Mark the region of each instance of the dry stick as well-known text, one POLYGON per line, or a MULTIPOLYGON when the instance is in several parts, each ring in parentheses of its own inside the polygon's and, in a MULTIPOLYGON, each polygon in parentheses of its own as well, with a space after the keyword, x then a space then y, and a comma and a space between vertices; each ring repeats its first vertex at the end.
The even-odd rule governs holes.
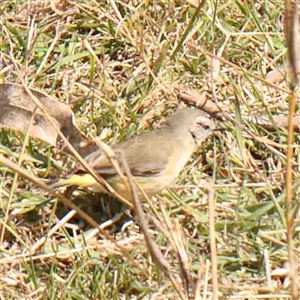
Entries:
MULTIPOLYGON (((126 187, 129 188, 127 181, 127 176, 124 175, 117 161, 115 153, 119 153, 119 155, 122 155, 122 151, 118 150, 114 152, 112 148, 108 145, 97 138, 95 139, 94 140, 95 144, 103 151, 116 171, 118 175, 123 182, 126 187)), ((135 181, 133 177, 131 177, 135 185, 140 191, 151 207, 154 212, 155 212, 156 216, 158 216, 157 210, 155 208, 151 200, 139 184, 135 181)), ((133 204, 126 200, 128 202, 124 203, 131 209, 134 209, 133 204)))
MULTIPOLYGON (((125 210, 125 212, 121 212, 115 215, 114 216, 114 217, 106 221, 99 225, 100 227, 100 228, 104 229, 108 227, 110 227, 117 222, 123 217, 126 212, 125 210)), ((85 239, 86 243, 88 241, 98 234, 98 229, 95 229, 91 231, 86 235, 85 239)))
POLYGON ((205 269, 205 264, 202 262, 200 262, 200 265, 198 269, 197 275, 197 279, 195 289, 195 295, 194 300, 200 300, 202 299, 200 295, 202 283, 202 279, 205 269))
POLYGON ((42 182, 30 174, 26 171, 22 169, 17 165, 12 162, 2 155, 0 155, 0 160, 2 165, 3 165, 11 170, 20 174, 31 181, 54 197, 59 199, 63 204, 72 209, 75 210, 78 215, 84 220, 92 226, 96 228, 102 236, 112 242, 131 263, 135 266, 142 270, 145 276, 148 276, 146 270, 142 269, 138 263, 134 261, 132 257, 128 253, 119 243, 102 229, 95 220, 77 206, 71 201, 62 194, 56 191, 53 191, 52 188, 42 182))
POLYGON ((147 245, 152 258, 155 263, 164 273, 171 281, 180 298, 184 300, 186 296, 182 292, 171 272, 171 269, 168 263, 165 259, 156 243, 154 241, 150 233, 149 234, 148 220, 142 209, 141 205, 138 199, 136 191, 136 187, 128 165, 125 157, 123 152, 120 152, 121 163, 122 163, 125 175, 126 175, 131 191, 132 198, 134 209, 139 221, 139 224, 144 235, 145 239, 147 245))
POLYGON ((286 42, 287 52, 287 59, 289 64, 288 73, 290 80, 290 90, 294 91, 298 84, 298 71, 297 73, 299 62, 299 56, 298 33, 298 5, 297 0, 285 0, 285 7, 284 30, 286 42))
POLYGON ((209 276, 210 264, 210 260, 208 259, 206 259, 205 272, 204 277, 203 294, 203 299, 207 300, 208 287, 210 278, 209 276))
MULTIPOLYGON (((116 157, 115 153, 111 148, 110 146, 103 142, 98 138, 95 138, 94 140, 95 144, 99 147, 100 150, 105 153, 106 156, 109 160, 112 166, 113 166, 121 180, 122 180, 125 186, 127 185, 126 178, 126 176, 124 176, 118 163, 116 157)), ((133 208, 132 203, 130 203, 125 197, 123 202, 130 208, 133 208)))
MULTIPOLYGON (((47 234, 47 236, 44 236, 41 238, 31 247, 30 252, 31 253, 35 253, 38 249, 44 245, 49 238, 63 226, 77 213, 75 212, 77 211, 73 210, 71 211, 61 219, 51 228, 47 234)), ((17 172, 16 174, 18 174, 17 172)))
POLYGON ((214 216, 215 212, 214 207, 214 186, 213 188, 214 183, 211 179, 208 183, 208 189, 209 217, 209 228, 211 257, 212 273, 212 279, 213 295, 213 299, 216 300, 218 299, 218 278, 217 259, 217 255, 216 236, 215 227, 214 216))
MULTIPOLYGON (((95 144, 103 151, 116 171, 118 175, 123 182, 126 187, 129 188, 127 180, 127 176, 124 175, 117 161, 115 153, 111 147, 97 138, 95 139, 94 140, 95 144)), ((143 195, 143 196, 147 201, 157 217, 158 217, 158 213, 151 200, 139 184, 135 181, 133 177, 131 176, 132 180, 134 184, 140 191, 143 195)), ((131 209, 135 208, 134 207, 133 204, 126 200, 128 202, 124 203, 131 209)), ((121 156, 123 152, 119 150, 118 152, 121 156)))
POLYGON ((288 133, 286 157, 286 172, 285 176, 286 184, 286 204, 287 242, 287 248, 289 264, 289 275, 291 282, 291 295, 293 300, 299 300, 298 274, 297 259, 293 249, 293 225, 294 216, 292 206, 294 194, 293 185, 293 172, 292 165, 294 134, 294 118, 296 103, 295 94, 295 90, 298 84, 297 63, 298 65, 298 13, 298 5, 297 0, 285 0, 285 21, 284 25, 287 51, 287 58, 290 66, 289 71, 291 95, 289 103, 288 128, 288 133))
MULTIPOLYGON (((127 176, 123 174, 116 158, 115 152, 113 150, 110 146, 104 143, 100 140, 96 138, 94 141, 97 146, 103 151, 116 171, 121 180, 122 180, 124 185, 128 188, 130 188, 131 187, 127 185, 130 184, 126 181, 128 177, 127 176)), ((134 184, 134 186, 138 188, 143 195, 143 196, 147 201, 155 214, 158 218, 158 213, 156 209, 148 195, 145 192, 140 185, 136 182, 132 176, 131 177, 131 178, 134 184)), ((127 201, 129 203, 126 203, 129 208, 132 209, 134 208, 133 204, 127 201)), ((119 150, 118 152, 122 157, 122 151, 119 150)), ((155 220, 153 217, 152 220, 155 224, 155 220)), ((155 225, 157 226, 157 221, 155 225)))
POLYGON ((269 253, 267 249, 266 248, 263 252, 265 264, 265 268, 266 278, 268 288, 272 291, 273 289, 275 292, 275 287, 274 289, 271 275, 271 267, 270 262, 269 253))
POLYGON ((294 90, 292 90, 291 98, 289 102, 289 120, 287 145, 286 158, 286 172, 285 176, 286 190, 286 200, 285 204, 286 208, 287 239, 287 246, 289 265, 290 270, 291 290, 292 296, 294 300, 299 300, 298 281, 298 275, 297 260, 294 254, 293 245, 293 228, 294 214, 292 209, 292 205, 294 193, 293 186, 293 169, 292 167, 293 147, 294 138, 293 121, 295 109, 295 97, 294 90))

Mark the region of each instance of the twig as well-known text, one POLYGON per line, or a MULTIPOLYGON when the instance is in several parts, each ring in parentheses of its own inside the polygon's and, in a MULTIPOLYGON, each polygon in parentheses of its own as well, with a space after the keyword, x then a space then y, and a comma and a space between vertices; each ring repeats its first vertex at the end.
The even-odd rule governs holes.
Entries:
POLYGON ((122 165, 130 187, 131 188, 131 192, 134 209, 139 221, 139 224, 144 235, 146 243, 152 258, 155 263, 171 281, 180 298, 184 300, 186 296, 182 292, 171 272, 171 269, 168 263, 165 259, 162 253, 149 232, 148 219, 144 213, 140 203, 137 196, 136 187, 125 157, 121 151, 120 155, 122 165))
POLYGON ((292 1, 290 0, 285 0, 285 25, 284 23, 287 52, 287 59, 290 66, 289 71, 291 95, 289 102, 288 129, 288 133, 286 157, 286 172, 285 176, 286 192, 286 212, 287 234, 287 248, 289 264, 289 275, 291 282, 291 295, 293 300, 299 300, 298 264, 296 256, 293 249, 294 217, 292 206, 294 196, 293 183, 293 169, 292 160, 294 151, 293 147, 294 139, 294 115, 296 106, 295 91, 298 84, 298 76, 297 72, 298 66, 298 21, 298 5, 297 0, 292 1))
POLYGON ((214 216, 215 212, 214 207, 214 191, 213 182, 211 179, 208 183, 208 189, 207 187, 208 192, 209 216, 209 226, 210 246, 211 256, 212 274, 213 299, 218 300, 218 278, 217 259, 218 261, 217 254, 216 238, 215 225, 214 216))

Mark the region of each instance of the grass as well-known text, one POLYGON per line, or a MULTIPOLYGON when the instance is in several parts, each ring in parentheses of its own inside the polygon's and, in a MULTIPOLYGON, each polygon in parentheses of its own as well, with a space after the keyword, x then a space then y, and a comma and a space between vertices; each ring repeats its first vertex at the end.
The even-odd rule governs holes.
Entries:
MULTIPOLYGON (((221 108, 246 125, 245 131, 230 122, 219 124, 223 130, 212 135, 193 157, 190 163, 183 171, 175 187, 157 196, 154 205, 159 212, 157 217, 164 225, 163 210, 172 219, 171 229, 182 243, 187 255, 187 263, 191 281, 198 284, 200 299, 212 299, 211 263, 211 257, 209 236, 207 182, 210 177, 214 182, 215 224, 218 255, 218 269, 219 299, 289 299, 289 280, 285 271, 287 258, 285 234, 284 201, 284 146, 287 136, 286 129, 267 130, 262 126, 247 120, 248 116, 265 116, 272 121, 272 115, 279 114, 287 115, 287 95, 280 88, 288 89, 288 82, 284 80, 272 87, 257 78, 265 79, 269 73, 282 67, 285 51, 282 23, 283 4, 279 1, 208 1, 197 11, 196 1, 99 1, 87 0, 76 2, 2 0, 0 7, 1 16, 0 49, 4 68, 0 76, 1 81, 21 83, 13 63, 15 59, 28 84, 60 100, 74 110, 78 126, 91 138, 101 134, 107 143, 113 143, 150 127, 178 105, 177 92, 180 86, 188 86, 216 101, 221 108), (205 51, 213 53, 241 68, 211 59, 205 51), (88 92, 83 84, 90 85, 98 89, 98 93, 88 92)), ((133 216, 124 215, 117 201, 85 191, 77 191, 74 196, 76 203, 93 216, 101 224, 120 215, 120 220, 106 227, 107 233, 122 246, 128 257, 124 256, 112 241, 98 235, 90 237, 92 229, 75 216, 51 231, 68 212, 52 198, 21 177, 17 178, 16 187, 13 186, 14 174, 1 165, 1 218, 9 208, 10 214, 6 226, 0 257, 0 294, 2 299, 178 299, 178 295, 170 282, 152 261, 141 232, 133 216), (32 252, 37 243, 44 239, 45 243, 32 252), (11 190, 12 200, 8 207, 11 190)), ((24 136, 9 130, 3 130, 1 134, 1 152, 16 163, 23 156, 22 168, 42 179, 52 173, 61 173, 60 164, 67 171, 71 163, 70 157, 32 138, 24 145, 24 136)), ((151 224, 151 233, 172 268, 173 274, 179 279, 181 275, 177 251, 157 227, 151 224)), ((294 244, 299 249, 299 215, 296 214, 294 244)), ((146 203, 143 207, 147 215, 154 216, 153 210, 146 203)), ((299 180, 299 165, 294 168, 297 185, 299 180)), ((299 146, 295 151, 294 161, 299 162, 299 146)), ((296 185, 295 199, 299 202, 299 189, 296 185)))

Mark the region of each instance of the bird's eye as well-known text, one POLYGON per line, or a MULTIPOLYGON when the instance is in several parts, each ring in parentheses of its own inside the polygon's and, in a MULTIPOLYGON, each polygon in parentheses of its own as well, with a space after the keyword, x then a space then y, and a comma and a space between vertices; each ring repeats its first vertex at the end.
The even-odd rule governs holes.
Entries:
POLYGON ((212 128, 208 125, 202 125, 202 127, 206 130, 210 130, 212 128))

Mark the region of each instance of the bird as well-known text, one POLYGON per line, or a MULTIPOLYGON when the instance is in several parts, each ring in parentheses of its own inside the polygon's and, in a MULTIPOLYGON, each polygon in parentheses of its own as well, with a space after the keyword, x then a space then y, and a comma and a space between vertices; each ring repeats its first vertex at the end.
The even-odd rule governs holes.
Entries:
MULTIPOLYGON (((119 142, 110 147, 115 153, 117 161, 121 153, 125 158, 134 182, 137 184, 136 192, 137 198, 141 201, 146 199, 145 194, 149 197, 154 196, 172 184, 185 166, 196 149, 209 135, 216 128, 215 123, 209 114, 195 108, 184 108, 179 110, 167 117, 166 122, 158 129, 141 133, 119 142)), ((88 155, 85 159, 86 163, 110 185, 117 193, 132 203, 132 194, 130 185, 120 178, 115 168, 111 165, 111 160, 100 148, 88 155)), ((91 174, 89 174, 81 164, 77 164, 71 174, 65 178, 58 180, 53 187, 55 188, 63 186, 77 186, 83 188, 91 188, 93 192, 102 193, 109 193, 91 174)))

